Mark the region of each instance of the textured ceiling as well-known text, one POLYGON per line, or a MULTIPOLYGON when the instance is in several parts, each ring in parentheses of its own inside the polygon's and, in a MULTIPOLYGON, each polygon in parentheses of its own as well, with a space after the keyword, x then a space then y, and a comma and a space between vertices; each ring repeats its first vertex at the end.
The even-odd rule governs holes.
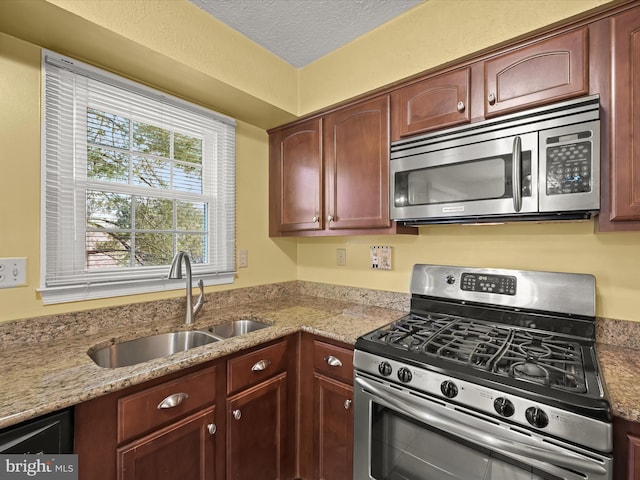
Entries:
POLYGON ((349 42, 426 0, 189 0, 194 4, 294 66, 300 68, 349 42))

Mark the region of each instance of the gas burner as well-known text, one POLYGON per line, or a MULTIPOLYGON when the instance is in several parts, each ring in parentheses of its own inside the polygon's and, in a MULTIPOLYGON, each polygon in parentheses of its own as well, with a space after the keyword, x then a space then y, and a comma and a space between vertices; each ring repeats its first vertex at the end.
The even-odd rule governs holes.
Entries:
POLYGON ((524 362, 516 363, 511 366, 510 372, 513 376, 518 377, 531 378, 537 380, 543 380, 547 385, 549 375, 548 371, 541 366, 533 362, 527 361, 524 362))

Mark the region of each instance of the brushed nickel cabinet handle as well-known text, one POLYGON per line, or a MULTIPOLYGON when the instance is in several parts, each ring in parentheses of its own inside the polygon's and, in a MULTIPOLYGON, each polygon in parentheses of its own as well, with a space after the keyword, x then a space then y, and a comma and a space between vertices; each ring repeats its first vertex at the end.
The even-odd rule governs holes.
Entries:
POLYGON ((332 367, 339 367, 343 365, 341 361, 337 358, 333 356, 329 356, 325 357, 325 360, 328 365, 332 367))
POLYGON ((271 365, 271 361, 267 359, 263 359, 254 364, 250 369, 254 372, 260 372, 265 370, 271 365))
POLYGON ((237 409, 232 411, 232 414, 235 420, 240 420, 242 415, 241 410, 237 409))
POLYGON ((207 425, 207 429, 210 435, 214 435, 216 433, 217 429, 216 425, 213 423, 207 425))
POLYGON ((319 215, 318 217, 317 215, 313 217, 312 220, 313 223, 317 223, 319 220, 319 215))
POLYGON ((462 113, 465 109, 465 105, 464 102, 460 101, 459 103, 458 101, 457 108, 458 112, 462 113))
POLYGON ((157 405, 157 409, 168 409, 173 408, 183 403, 188 397, 187 393, 182 392, 180 393, 176 393, 169 396, 164 399, 157 405))
POLYGON ((351 406, 352 404, 352 400, 348 399, 344 401, 344 407, 347 411, 351 406))
POLYGON ((488 102, 490 105, 494 105, 496 101, 496 97, 494 93, 490 93, 488 96, 488 102))
POLYGON ((329 221, 327 222, 332 222, 334 220, 334 216, 332 215, 328 215, 327 220, 329 221))

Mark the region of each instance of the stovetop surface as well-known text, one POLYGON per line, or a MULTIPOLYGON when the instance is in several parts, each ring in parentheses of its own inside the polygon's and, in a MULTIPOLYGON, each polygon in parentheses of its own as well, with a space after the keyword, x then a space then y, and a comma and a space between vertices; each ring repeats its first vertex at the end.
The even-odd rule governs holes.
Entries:
POLYGON ((387 345, 394 349, 425 355, 425 363, 430 358, 437 358, 494 374, 569 392, 587 393, 582 347, 576 340, 547 332, 540 332, 482 321, 434 313, 425 316, 409 315, 367 336, 369 340, 387 345))

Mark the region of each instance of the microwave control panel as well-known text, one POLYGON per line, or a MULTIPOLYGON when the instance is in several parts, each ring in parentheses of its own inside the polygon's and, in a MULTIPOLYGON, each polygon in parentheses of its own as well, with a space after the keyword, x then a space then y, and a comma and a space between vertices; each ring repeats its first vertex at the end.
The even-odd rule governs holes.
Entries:
POLYGON ((489 275, 470 273, 462 273, 460 286, 461 290, 471 291, 476 292, 493 293, 505 295, 515 295, 517 290, 517 280, 515 276, 499 275, 489 275))
POLYGON ((547 195, 559 195, 585 192, 589 192, 593 189, 591 183, 592 177, 592 142, 588 140, 580 141, 591 136, 591 132, 582 132, 577 134, 558 137, 550 137, 547 141, 546 155, 547 163, 546 183, 547 187, 547 195))

